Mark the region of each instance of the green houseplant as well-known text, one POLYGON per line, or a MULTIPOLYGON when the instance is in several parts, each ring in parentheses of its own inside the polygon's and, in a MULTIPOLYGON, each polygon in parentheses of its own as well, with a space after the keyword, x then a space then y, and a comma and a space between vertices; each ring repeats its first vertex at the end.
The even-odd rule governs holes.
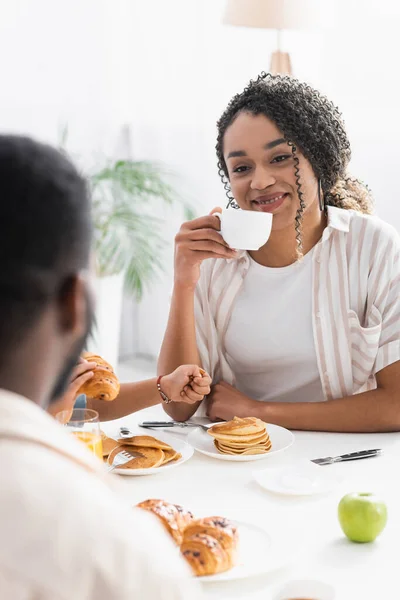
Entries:
POLYGON ((118 160, 105 165, 89 175, 92 195, 92 208, 94 227, 94 252, 96 263, 96 294, 97 298, 96 319, 96 326, 88 343, 89 349, 105 357, 113 364, 117 363, 121 323, 122 295, 123 289, 139 302, 142 297, 144 289, 162 272, 164 251, 167 242, 163 234, 164 219, 157 215, 163 215, 165 206, 179 205, 186 219, 191 219, 194 215, 190 205, 180 199, 170 183, 171 175, 159 164, 149 161, 118 160))
MULTIPOLYGON (((167 242, 163 236, 162 227, 163 220, 155 215, 156 210, 162 211, 167 206, 180 205, 185 219, 190 221, 195 215, 191 205, 180 197, 171 184, 172 174, 161 164, 153 161, 107 160, 102 166, 83 173, 88 180, 91 188, 94 231, 94 249, 96 264, 96 275, 100 278, 123 274, 126 291, 137 300, 141 299, 145 287, 163 270, 162 251, 167 242)), ((59 133, 59 149, 67 154, 68 126, 64 124, 59 133)))
POLYGON ((190 205, 181 199, 172 187, 170 175, 160 164, 148 161, 117 160, 88 175, 92 190, 94 230, 94 245, 97 275, 101 277, 124 273, 125 289, 140 301, 145 285, 150 283, 163 268, 162 257, 166 241, 163 236, 162 228, 163 220, 154 214, 162 211, 164 206, 180 205, 186 220, 195 216, 190 205))
MULTIPOLYGON (((100 167, 84 172, 91 189, 94 232, 94 253, 96 265, 95 291, 96 295, 96 322, 88 342, 88 350, 102 355, 113 364, 117 363, 121 320, 123 287, 137 302, 142 298, 144 290, 163 270, 163 250, 168 243, 163 234, 163 216, 165 207, 174 207, 178 205, 184 218, 188 220, 194 218, 194 212, 190 204, 181 199, 172 184, 173 177, 162 164, 153 161, 113 160, 104 160, 100 167)), ((59 147, 65 153, 69 128, 64 127, 61 133, 59 147)))

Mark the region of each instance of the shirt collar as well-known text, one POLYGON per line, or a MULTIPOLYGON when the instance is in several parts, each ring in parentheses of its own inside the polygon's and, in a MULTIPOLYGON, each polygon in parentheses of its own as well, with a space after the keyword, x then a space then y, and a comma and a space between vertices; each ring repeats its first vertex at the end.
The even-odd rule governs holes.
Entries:
POLYGON ((57 422, 45 411, 33 402, 8 390, 0 389, 0 438, 6 436, 19 437, 23 443, 24 440, 34 443, 44 444, 51 450, 52 448, 57 452, 67 455, 70 459, 93 471, 104 472, 102 463, 88 452, 82 443, 76 440, 68 433, 64 427, 57 422))
POLYGON ((349 231, 351 214, 349 210, 342 209, 337 207, 329 206, 327 208, 328 223, 327 227, 331 229, 336 229, 336 230, 348 233, 349 231))

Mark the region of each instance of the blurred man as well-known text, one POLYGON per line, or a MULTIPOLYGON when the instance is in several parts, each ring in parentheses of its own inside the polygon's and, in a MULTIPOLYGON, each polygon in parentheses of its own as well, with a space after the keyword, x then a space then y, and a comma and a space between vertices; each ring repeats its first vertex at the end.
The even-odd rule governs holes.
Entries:
POLYGON ((90 205, 85 183, 67 159, 52 148, 22 137, 0 136, 0 465, 0 598, 10 600, 93 600, 164 600, 196 599, 198 591, 171 542, 148 515, 125 504, 98 462, 43 410, 64 392, 85 342, 93 317, 93 306, 88 273, 91 232, 90 205))

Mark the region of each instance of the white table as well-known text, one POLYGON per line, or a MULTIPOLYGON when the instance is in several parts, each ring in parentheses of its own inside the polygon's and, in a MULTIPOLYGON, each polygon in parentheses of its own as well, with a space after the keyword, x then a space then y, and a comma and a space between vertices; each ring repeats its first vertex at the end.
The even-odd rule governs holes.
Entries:
MULTIPOLYGON (((180 467, 149 476, 123 477, 122 491, 132 504, 148 498, 160 498, 183 505, 196 514, 217 514, 260 525, 283 536, 295 551, 294 562, 273 573, 232 582, 204 584, 205 598, 259 600, 272 599, 285 582, 292 579, 320 579, 334 584, 339 600, 378 600, 400 598, 400 483, 400 434, 339 434, 295 432, 295 444, 286 451, 261 461, 238 463, 216 460, 195 452, 192 458, 180 467), (323 467, 337 471, 345 478, 343 484, 331 494, 322 496, 300 497, 277 495, 264 490, 252 479, 252 471, 279 465, 291 464, 300 459, 335 455, 368 448, 384 448, 384 456, 323 467), (371 544, 353 544, 344 538, 337 519, 337 505, 342 495, 352 491, 369 491, 377 493, 387 502, 389 514, 388 525, 377 541, 371 544)), ((167 418, 160 407, 154 407, 113 422, 103 423, 103 430, 110 435, 115 435, 122 424, 131 427, 144 420, 163 420, 167 418)), ((155 431, 147 430, 148 435, 157 435, 155 431)), ((184 435, 180 429, 172 435, 184 435)))

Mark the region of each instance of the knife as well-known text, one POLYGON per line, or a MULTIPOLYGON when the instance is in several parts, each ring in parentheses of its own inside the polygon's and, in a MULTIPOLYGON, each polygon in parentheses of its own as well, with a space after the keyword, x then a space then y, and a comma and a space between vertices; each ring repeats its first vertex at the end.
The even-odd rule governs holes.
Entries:
POLYGON ((377 456, 383 453, 383 449, 370 449, 341 455, 334 457, 329 457, 313 459, 310 461, 318 465, 324 465, 333 464, 337 462, 356 460, 377 456))
POLYGON ((208 425, 204 425, 199 423, 195 423, 188 421, 184 422, 172 421, 147 421, 138 424, 140 427, 147 428, 154 428, 161 427, 159 428, 169 427, 173 427, 177 426, 182 428, 191 427, 199 427, 206 431, 212 424, 208 425))
MULTIPOLYGON (((182 422, 166 421, 168 422, 158 421, 154 422, 150 421, 148 422, 138 423, 139 427, 146 428, 169 428, 177 426, 184 427, 190 426, 190 424, 182 422)), ((120 439, 125 438, 129 438, 134 435, 131 430, 127 427, 121 426, 119 431, 120 439)))

